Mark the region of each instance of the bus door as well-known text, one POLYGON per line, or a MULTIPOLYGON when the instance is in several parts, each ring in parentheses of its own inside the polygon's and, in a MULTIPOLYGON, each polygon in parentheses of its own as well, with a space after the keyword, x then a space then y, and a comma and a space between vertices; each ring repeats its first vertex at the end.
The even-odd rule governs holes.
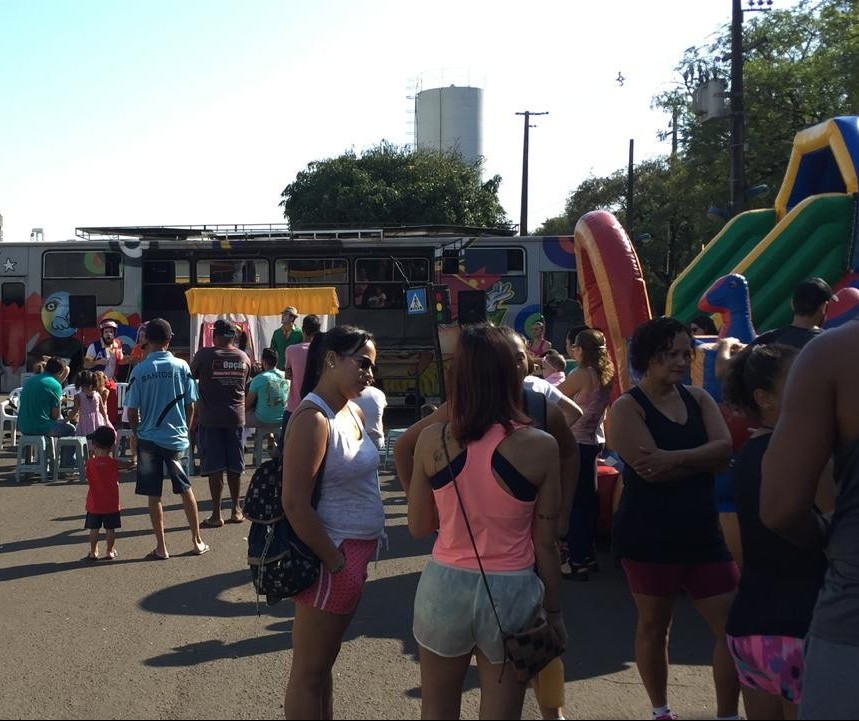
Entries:
POLYGON ((546 338, 552 343, 552 347, 563 355, 566 355, 565 341, 569 331, 584 324, 584 318, 581 306, 577 299, 577 283, 575 271, 549 271, 541 273, 541 301, 546 324, 546 338))

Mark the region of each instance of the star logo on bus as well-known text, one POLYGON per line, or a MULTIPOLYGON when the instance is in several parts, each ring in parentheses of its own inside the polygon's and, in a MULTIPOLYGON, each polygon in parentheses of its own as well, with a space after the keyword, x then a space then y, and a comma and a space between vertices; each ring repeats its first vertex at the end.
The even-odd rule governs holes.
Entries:
POLYGON ((12 260, 11 258, 7 257, 3 265, 4 272, 14 272, 17 262, 12 260))

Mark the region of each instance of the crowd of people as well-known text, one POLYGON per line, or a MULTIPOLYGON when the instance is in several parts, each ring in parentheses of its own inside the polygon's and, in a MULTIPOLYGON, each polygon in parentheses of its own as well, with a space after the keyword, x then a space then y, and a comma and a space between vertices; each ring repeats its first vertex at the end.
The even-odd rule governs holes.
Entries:
MULTIPOLYGON (((732 463, 732 437, 721 409, 705 389, 687 384, 697 345, 693 328, 666 316, 640 324, 628 342, 628 360, 639 381, 620 395, 604 333, 589 327, 570 331, 564 348, 574 367, 546 339, 543 319, 536 321, 530 340, 507 327, 479 323, 462 327, 449 370, 447 399, 402 434, 393 450, 398 477, 407 496, 409 531, 434 542, 413 600, 413 634, 419 648, 423 718, 458 718, 466 672, 476 656, 481 694, 480 718, 519 718, 527 685, 507 668, 506 637, 542 619, 565 642, 562 579, 589 581, 597 571, 597 462, 608 447, 621 461, 623 489, 611 527, 611 552, 623 570, 637 614, 633 655, 655 719, 675 718, 668 699, 669 639, 676 599, 685 593, 714 635, 713 666, 717 719, 737 718, 741 690, 747 718, 853 718, 859 711, 859 692, 852 682, 852 663, 859 658, 859 393, 853 362, 859 355, 859 324, 820 332, 833 290, 816 277, 801 284, 793 295, 794 322, 747 345, 724 338, 717 348, 724 401, 747 420, 748 439, 731 465, 743 561, 741 571, 723 535, 714 478, 732 463)), ((378 477, 385 397, 375 388, 377 348, 371 333, 347 325, 321 332, 319 318, 308 314, 297 329, 297 309, 288 307, 254 378, 250 358, 234 344, 239 329, 224 319, 213 326, 214 347, 200 349, 188 364, 168 351, 173 329, 163 318, 150 320, 137 339, 142 349, 133 360, 125 406, 137 451, 136 493, 147 497, 156 544, 150 558, 168 559, 161 496, 164 473, 183 500, 194 555, 210 550, 199 529, 244 522, 240 506, 245 427, 277 428, 283 463, 283 510, 293 529, 320 560, 320 575, 294 600, 293 653, 283 710, 287 718, 332 718, 334 700, 333 667, 367 581, 369 563, 385 539, 385 518, 378 477), (186 461, 194 435, 212 497, 212 515, 200 522, 186 461), (230 518, 221 516, 224 475, 229 493, 230 518)), ((105 374, 127 360, 111 350, 109 325, 77 380, 76 429, 91 440, 85 527, 89 529, 90 559, 115 558, 120 515, 109 393, 92 368, 105 374), (106 554, 99 554, 99 530, 106 531, 106 554)), ((59 414, 61 385, 69 369, 53 357, 21 393, 21 416, 27 432, 64 436, 72 425, 59 414)), ((558 657, 531 679, 544 718, 563 718, 564 667, 558 657)), ((698 318, 694 330, 710 335, 708 321, 698 318)))

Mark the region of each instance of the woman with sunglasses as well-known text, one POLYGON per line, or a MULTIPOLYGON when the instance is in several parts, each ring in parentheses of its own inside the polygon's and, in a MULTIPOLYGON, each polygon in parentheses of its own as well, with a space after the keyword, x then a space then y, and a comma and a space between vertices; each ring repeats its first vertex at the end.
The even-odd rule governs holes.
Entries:
POLYGON ((292 632, 293 653, 284 706, 285 718, 333 718, 333 667, 346 631, 361 597, 369 563, 384 533, 384 513, 378 479, 379 451, 364 427, 363 411, 352 401, 374 380, 376 349, 372 335, 352 326, 336 326, 327 332, 316 334, 309 347, 302 388, 303 400, 291 416, 285 433, 282 500, 285 514, 297 534, 321 560, 320 574, 312 586, 293 597, 295 612, 292 632))

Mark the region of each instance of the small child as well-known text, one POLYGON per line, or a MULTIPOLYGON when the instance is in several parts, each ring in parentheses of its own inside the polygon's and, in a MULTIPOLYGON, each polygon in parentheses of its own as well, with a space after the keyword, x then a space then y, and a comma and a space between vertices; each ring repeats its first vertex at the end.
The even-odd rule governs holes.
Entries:
POLYGON ((106 534, 106 551, 105 560, 113 560, 119 554, 115 548, 116 529, 121 527, 119 492, 119 469, 117 461, 112 457, 112 451, 116 441, 116 431, 111 427, 104 425, 97 428, 87 436, 91 449, 91 456, 86 465, 86 475, 88 486, 85 526, 89 531, 90 551, 85 560, 94 561, 99 560, 98 545, 100 528, 104 526, 106 534))
POLYGON ((73 415, 77 418, 76 434, 80 436, 88 436, 101 426, 108 426, 113 427, 108 417, 107 410, 103 397, 98 391, 96 375, 93 371, 83 370, 78 374, 75 384, 78 390, 74 397, 73 415))

